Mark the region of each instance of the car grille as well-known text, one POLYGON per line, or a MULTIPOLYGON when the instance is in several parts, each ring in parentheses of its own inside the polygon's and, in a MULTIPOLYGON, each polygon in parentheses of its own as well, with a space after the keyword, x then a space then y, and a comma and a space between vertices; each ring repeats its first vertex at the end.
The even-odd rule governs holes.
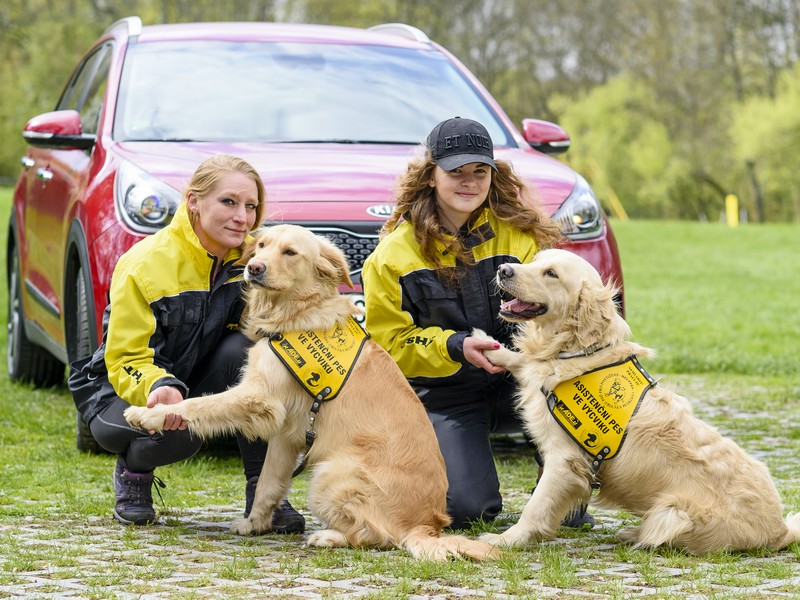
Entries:
POLYGON ((328 238, 343 251, 349 262, 352 276, 360 274, 364 262, 369 255, 375 248, 378 242, 378 233, 356 232, 348 229, 328 227, 311 226, 307 227, 316 234, 324 236, 328 238))

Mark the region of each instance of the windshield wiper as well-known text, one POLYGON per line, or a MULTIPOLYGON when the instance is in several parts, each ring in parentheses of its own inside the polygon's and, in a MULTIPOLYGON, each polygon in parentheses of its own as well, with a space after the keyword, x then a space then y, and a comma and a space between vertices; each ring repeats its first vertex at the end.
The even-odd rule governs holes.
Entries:
POLYGON ((403 140, 363 140, 340 138, 331 138, 327 139, 290 140, 277 141, 276 143, 295 144, 325 144, 329 143, 334 144, 358 144, 381 145, 417 145, 418 142, 407 141, 403 140))
POLYGON ((201 141, 193 138, 128 138, 121 141, 130 142, 192 142, 201 141))

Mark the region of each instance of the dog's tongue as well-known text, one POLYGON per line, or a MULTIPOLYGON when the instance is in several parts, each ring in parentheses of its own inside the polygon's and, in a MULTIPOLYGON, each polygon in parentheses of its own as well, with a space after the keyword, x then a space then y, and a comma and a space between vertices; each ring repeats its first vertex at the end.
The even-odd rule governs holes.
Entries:
POLYGON ((538 305, 525 302, 518 299, 513 299, 508 301, 501 303, 500 310, 516 313, 521 313, 527 310, 531 310, 535 309, 538 305))

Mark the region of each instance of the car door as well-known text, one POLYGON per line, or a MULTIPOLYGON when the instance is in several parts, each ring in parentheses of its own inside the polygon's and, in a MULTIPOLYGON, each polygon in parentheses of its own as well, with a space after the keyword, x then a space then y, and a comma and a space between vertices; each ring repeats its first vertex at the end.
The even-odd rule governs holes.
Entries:
MULTIPOLYGON (((73 204, 79 200, 85 188, 87 175, 91 160, 91 150, 47 148, 35 148, 30 146, 23 160, 26 170, 26 195, 24 229, 24 242, 20 244, 22 274, 25 290, 25 313, 29 321, 33 321, 43 333, 61 347, 65 345, 63 323, 65 247, 73 204)), ((63 93, 56 110, 74 109, 81 114, 82 134, 96 134, 100 115, 105 97, 111 54, 111 43, 106 43, 91 51, 78 66, 63 93)))

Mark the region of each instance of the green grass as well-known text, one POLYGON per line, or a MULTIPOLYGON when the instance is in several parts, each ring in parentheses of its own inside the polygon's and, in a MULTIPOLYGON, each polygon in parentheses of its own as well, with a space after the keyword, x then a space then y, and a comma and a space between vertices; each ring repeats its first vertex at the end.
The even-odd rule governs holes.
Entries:
MULTIPOLYGON (((751 587, 772 579, 786 582, 773 589, 784 597, 799 598, 791 580, 799 575, 800 546, 778 553, 716 554, 698 559, 673 551, 640 552, 617 544, 616 530, 636 519, 623 512, 597 512, 599 525, 591 532, 560 531, 557 540, 511 551, 497 563, 482 565, 461 561, 443 564, 415 561, 398 551, 308 549, 300 536, 237 537, 227 533, 227 522, 239 515, 244 503, 244 480, 239 459, 228 449, 216 446, 187 461, 159 469, 159 475, 168 483, 160 525, 124 529, 111 519, 113 456, 79 454, 74 443, 74 407, 65 388, 38 390, 10 383, 4 368, 0 371, 0 598, 6 597, 3 586, 39 585, 25 588, 28 597, 70 593, 72 581, 84 585, 81 597, 110 598, 121 593, 179 598, 266 597, 310 585, 324 597, 337 597, 344 581, 354 581, 365 598, 455 597, 450 588, 466 590, 464 597, 509 595, 516 598, 571 597, 577 593, 611 598, 652 597, 760 598, 772 595, 751 587)), ((800 318, 795 308, 800 295, 798 226, 750 225, 732 229, 713 224, 665 222, 614 222, 624 268, 628 319, 637 339, 661 353, 647 368, 693 400, 698 413, 768 464, 789 512, 800 510, 797 450, 800 437, 800 396, 796 352, 800 318)), ((528 452, 511 449, 497 457, 506 510, 495 525, 476 525, 471 534, 511 524, 529 496, 535 475, 528 452)), ((296 480, 290 500, 308 516, 306 473, 296 480)), ((4 244, 11 192, 0 187, 0 242, 4 244)), ((1 263, 0 309, 6 314, 5 262, 1 263)), ((0 352, 5 353, 5 333, 0 333, 0 352)))
POLYGON ((797 340, 800 335, 800 311, 796 310, 800 296, 800 226, 787 224, 749 225, 731 228, 717 224, 680 222, 613 222, 619 244, 625 282, 627 318, 637 340, 656 349, 660 355, 655 368, 666 373, 724 373, 763 376, 797 377, 797 340))

